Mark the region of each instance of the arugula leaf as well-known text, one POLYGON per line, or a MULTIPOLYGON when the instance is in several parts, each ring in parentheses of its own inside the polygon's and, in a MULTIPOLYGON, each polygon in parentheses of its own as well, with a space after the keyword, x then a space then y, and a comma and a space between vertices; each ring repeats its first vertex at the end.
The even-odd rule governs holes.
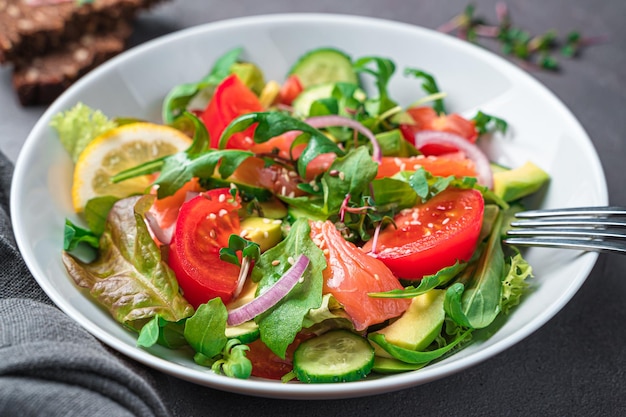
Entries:
POLYGON ((443 347, 429 351, 415 351, 397 346, 386 341, 385 335, 378 333, 369 333, 368 338, 375 343, 392 356, 402 362, 416 364, 430 362, 443 356, 467 338, 471 333, 470 329, 459 335, 449 343, 443 347))
POLYGON ((350 150, 346 156, 337 158, 332 164, 329 170, 324 173, 321 180, 324 194, 324 201, 325 213, 334 214, 338 213, 343 201, 347 195, 358 197, 366 190, 371 181, 375 178, 378 168, 378 164, 373 161, 366 147, 360 147, 350 150))
POLYGON ((221 299, 222 298, 216 297, 204 304, 200 305, 194 314, 186 321, 184 333, 184 337, 192 348, 197 352, 209 358, 216 356, 222 351, 228 340, 225 335, 225 331, 228 313, 221 299))
POLYGON ((432 275, 424 276, 417 287, 409 286, 402 289, 398 289, 385 292, 372 293, 368 293, 369 297, 382 298, 413 298, 429 291, 435 288, 446 284, 460 273, 467 267, 467 263, 458 261, 454 265, 444 268, 432 275))
POLYGON ((89 228, 95 235, 100 236, 104 231, 107 217, 109 212, 113 206, 119 199, 119 198, 112 196, 104 196, 100 197, 96 197, 89 200, 86 204, 84 212, 85 220, 89 228))
POLYGON ((241 48, 236 48, 227 52, 217 59, 213 67, 209 73, 199 81, 194 83, 187 83, 176 86, 169 92, 164 100, 162 110, 162 117, 165 123, 171 124, 179 116, 185 111, 187 105, 194 96, 199 92, 210 86, 216 86, 231 73, 231 68, 237 61, 243 49, 241 48))
MULTIPOLYGON (((280 112, 257 112, 243 115, 233 120, 224 130, 219 140, 219 149, 224 148, 229 138, 235 133, 242 132, 257 122, 253 140, 257 143, 262 143, 274 137, 290 131, 300 131, 304 133, 301 137, 308 136, 308 143, 299 158, 297 166, 299 174, 303 177, 305 177, 307 165, 320 154, 325 153, 335 153, 341 157, 344 153, 339 147, 321 132, 304 122, 280 112)), ((292 146, 302 142, 300 140, 296 140, 292 146)))
POLYGON ((303 281, 299 283, 281 300, 273 307, 255 318, 260 330, 261 339, 278 357, 285 358, 286 350, 302 327, 304 319, 310 310, 318 308, 322 305, 322 293, 323 279, 322 272, 326 267, 326 260, 321 250, 313 242, 310 236, 310 227, 307 219, 300 218, 293 224, 289 233, 285 239, 273 248, 263 253, 252 271, 251 279, 259 284, 256 294, 261 294, 275 283, 291 266, 289 260, 303 254, 309 258, 310 263, 303 275, 303 281))
MULTIPOLYGON (((430 74, 424 71, 410 68, 406 68, 404 72, 405 75, 411 75, 417 78, 421 78, 424 80, 422 84, 422 89, 427 93, 432 95, 441 93, 434 77, 430 74)), ((446 112, 445 106, 442 98, 438 98, 434 100, 433 109, 439 114, 445 114, 446 112)))
POLYGON ((366 105, 369 114, 375 116, 380 115, 391 109, 396 107, 397 103, 390 98, 387 90, 389 82, 395 71, 395 63, 389 59, 372 56, 359 58, 354 64, 354 68, 357 73, 364 73, 372 75, 375 79, 375 83, 378 90, 378 97, 374 99, 368 99, 366 105))
POLYGON ((98 256, 94 261, 88 264, 76 259, 66 252, 63 253, 63 262, 69 274, 79 286, 88 289, 92 297, 107 309, 116 320, 130 328, 139 330, 144 321, 158 314, 168 321, 176 322, 193 314, 193 307, 180 295, 177 281, 174 274, 161 257, 161 253, 148 230, 143 215, 153 204, 154 196, 144 195, 119 200, 112 208, 107 221, 104 232, 100 238, 100 248, 98 256))
POLYGON ((183 115, 192 122, 194 127, 194 136, 193 141, 189 148, 181 152, 148 162, 121 172, 112 177, 112 181, 116 182, 142 175, 151 174, 160 171, 159 177, 153 183, 158 186, 157 194, 158 198, 163 198, 173 194, 186 183, 194 177, 207 178, 214 175, 216 167, 222 178, 228 178, 244 160, 253 155, 251 152, 239 150, 216 150, 208 149, 209 137, 205 126, 197 117, 187 112, 183 115))
POLYGON ((504 120, 500 118, 478 111, 476 115, 471 119, 474 123, 475 127, 479 134, 484 134, 491 131, 497 131, 505 134, 508 128, 508 123, 504 120))

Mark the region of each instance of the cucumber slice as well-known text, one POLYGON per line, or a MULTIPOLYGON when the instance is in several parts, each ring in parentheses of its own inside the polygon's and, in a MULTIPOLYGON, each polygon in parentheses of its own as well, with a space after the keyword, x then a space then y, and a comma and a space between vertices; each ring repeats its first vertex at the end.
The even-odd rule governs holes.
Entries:
POLYGON ((293 367, 296 377, 302 382, 311 383, 346 382, 360 380, 370 373, 374 364, 374 350, 367 340, 351 331, 343 330, 333 330, 322 335, 305 341, 300 344, 294 353, 293 360, 293 367))
POLYGON ((305 89, 311 86, 323 83, 343 81, 358 84, 358 78, 356 73, 353 68, 351 58, 343 52, 332 48, 320 48, 311 51, 300 57, 290 70, 288 75, 297 75, 302 85, 305 89))
POLYGON ((227 326, 225 330, 225 334, 228 339, 237 339, 243 344, 251 343, 259 338, 260 334, 259 328, 257 324, 253 321, 249 321, 241 324, 237 326, 227 326))

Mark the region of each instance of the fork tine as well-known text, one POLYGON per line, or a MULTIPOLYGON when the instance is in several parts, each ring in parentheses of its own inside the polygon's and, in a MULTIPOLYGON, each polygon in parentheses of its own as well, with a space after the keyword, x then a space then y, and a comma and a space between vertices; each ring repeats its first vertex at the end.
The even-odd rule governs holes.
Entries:
POLYGON ((525 246, 536 246, 557 248, 576 249, 585 251, 626 253, 626 233, 622 228, 626 227, 626 208, 622 207, 612 206, 608 207, 589 207, 541 210, 534 210, 516 213, 516 217, 522 219, 511 222, 512 229, 507 231, 508 237, 502 241, 510 245, 525 246), (615 215, 619 218, 611 218, 615 215))
POLYGON ((575 249, 583 251, 589 251, 626 254, 626 243, 619 241, 606 241, 600 240, 578 239, 543 238, 539 237, 529 238, 514 237, 504 239, 503 242, 515 246, 526 246, 571 249, 575 249))
POLYGON ((568 216, 626 216, 626 207, 610 206, 601 206, 599 207, 583 207, 559 209, 550 209, 530 210, 516 213, 516 217, 523 218, 557 217, 568 216))

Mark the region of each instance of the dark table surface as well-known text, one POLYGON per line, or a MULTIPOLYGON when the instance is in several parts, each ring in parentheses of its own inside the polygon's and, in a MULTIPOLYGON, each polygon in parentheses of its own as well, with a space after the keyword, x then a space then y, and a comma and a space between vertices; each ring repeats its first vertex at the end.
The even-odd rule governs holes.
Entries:
MULTIPOLYGON (((157 387, 174 416, 235 415, 277 416, 312 415, 329 416, 380 415, 503 415, 614 416, 626 414, 626 305, 623 298, 626 294, 626 257, 602 254, 587 281, 568 305, 542 328, 515 346, 477 366, 437 381, 398 392, 364 398, 326 401, 289 401, 240 396, 196 385, 152 371, 157 387)), ((536 34, 555 29, 562 34, 576 28, 586 35, 608 35, 608 42, 585 49, 578 59, 562 61, 562 69, 559 73, 537 72, 531 73, 557 95, 582 123, 596 147, 605 171, 611 204, 626 205, 624 162, 626 155, 626 0, 509 0, 508 4, 514 23, 536 34)), ((281 12, 328 12, 372 16, 435 28, 463 10, 467 3, 463 0, 418 1, 404 0, 353 1, 319 0, 315 1, 285 0, 245 1, 175 0, 140 15, 132 41, 133 45, 185 27, 234 17, 281 12)), ((9 68, 0 68, 0 150, 15 161, 26 136, 46 107, 21 108, 11 88, 9 68)), ((474 0, 478 14, 495 20, 494 0, 474 0)))

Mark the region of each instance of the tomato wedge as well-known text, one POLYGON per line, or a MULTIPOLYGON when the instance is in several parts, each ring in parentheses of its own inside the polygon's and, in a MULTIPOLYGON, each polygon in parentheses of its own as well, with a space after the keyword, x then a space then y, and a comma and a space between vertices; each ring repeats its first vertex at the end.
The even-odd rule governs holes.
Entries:
POLYGON ((290 75, 281 87, 279 91, 278 98, 279 103, 287 105, 291 105, 293 101, 304 89, 297 75, 290 75))
POLYGON ((396 157, 383 157, 379 166, 376 178, 390 177, 403 170, 411 171, 423 168, 427 171, 436 176, 447 176, 451 175, 459 177, 466 176, 471 176, 475 177, 477 174, 475 168, 474 162, 468 159, 460 152, 438 156, 426 156, 422 155, 402 158, 396 157))
POLYGON ((480 192, 472 189, 464 190, 451 188, 440 193, 425 203, 402 211, 394 219, 397 228, 391 225, 384 229, 378 237, 376 249, 370 239, 363 247, 364 252, 375 251, 376 257, 386 265, 396 276, 406 279, 420 279, 424 276, 434 274, 444 267, 451 266, 458 260, 468 261, 475 250, 482 224, 484 201, 480 192))
POLYGON ((331 221, 311 222, 311 236, 315 243, 324 251, 328 267, 323 271, 324 281, 323 292, 332 294, 334 298, 342 304, 346 312, 350 316, 357 331, 364 330, 371 325, 381 323, 388 319, 401 315, 408 307, 411 301, 407 299, 388 299, 368 297, 368 292, 381 292, 403 288, 398 280, 386 266, 376 258, 369 256, 355 245, 345 240, 331 221))
POLYGON ((219 259, 219 249, 228 246, 228 240, 231 234, 238 234, 240 230, 238 210, 241 206, 239 199, 233 199, 228 188, 210 190, 186 202, 181 207, 177 222, 174 237, 170 246, 168 263, 174 272, 186 299, 196 308, 200 305, 216 297, 220 297, 225 304, 229 302, 237 286, 239 267, 219 259))
POLYGON ((300 343, 314 336, 310 334, 299 333, 294 340, 288 347, 286 351, 285 359, 281 358, 271 351, 260 339, 248 344, 249 349, 246 353, 246 357, 252 362, 252 375, 259 377, 278 380, 293 369, 292 360, 293 354, 300 343))
MULTIPOLYGON (((205 110, 200 116, 206 127, 209 133, 212 148, 217 148, 221 134, 231 121, 241 115, 253 112, 259 112, 264 110, 258 98, 236 75, 232 74, 224 79, 216 88, 214 94, 205 110)), ((226 148, 231 149, 249 149, 254 143, 252 138, 254 134, 255 125, 242 132, 237 133, 232 136, 227 143, 226 148)))
MULTIPOLYGON (((407 109, 407 113, 411 116, 415 123, 414 125, 404 124, 399 126, 405 140, 413 144, 416 133, 423 130, 433 130, 444 131, 456 134, 464 138, 473 143, 477 140, 478 134, 473 122, 455 113, 444 115, 439 115, 430 107, 416 107, 407 109)), ((420 148, 420 151, 426 155, 441 155, 446 153, 455 152, 457 149, 442 145, 436 145, 432 144, 420 148)))

